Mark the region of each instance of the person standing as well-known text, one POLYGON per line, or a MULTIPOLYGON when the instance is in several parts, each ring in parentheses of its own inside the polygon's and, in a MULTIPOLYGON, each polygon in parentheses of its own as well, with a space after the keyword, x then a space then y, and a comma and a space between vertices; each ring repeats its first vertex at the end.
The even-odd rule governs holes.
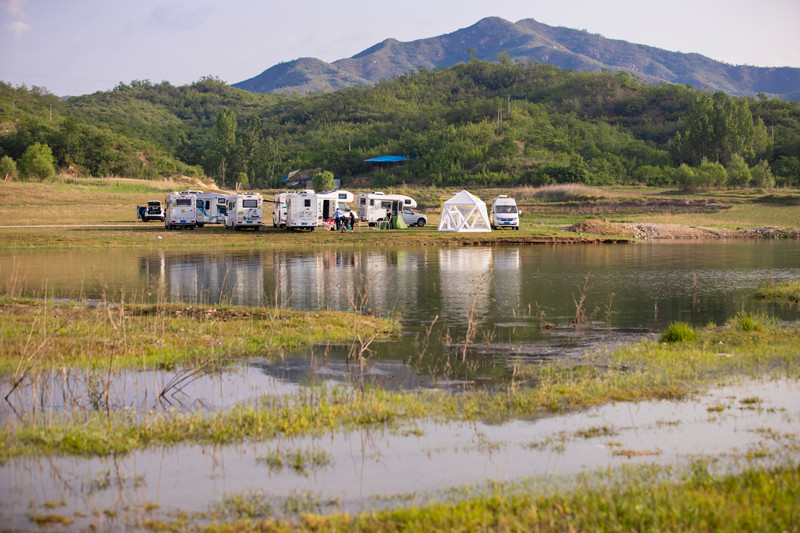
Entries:
POLYGON ((351 209, 349 216, 349 228, 350 230, 354 230, 355 225, 356 221, 356 218, 353 211, 351 209))
POLYGON ((387 209, 386 216, 385 221, 386 219, 387 225, 387 229, 391 229, 392 219, 392 215, 391 210, 387 209))
POLYGON ((336 208, 334 215, 334 220, 335 222, 336 230, 339 231, 341 227, 341 213, 338 207, 336 208))

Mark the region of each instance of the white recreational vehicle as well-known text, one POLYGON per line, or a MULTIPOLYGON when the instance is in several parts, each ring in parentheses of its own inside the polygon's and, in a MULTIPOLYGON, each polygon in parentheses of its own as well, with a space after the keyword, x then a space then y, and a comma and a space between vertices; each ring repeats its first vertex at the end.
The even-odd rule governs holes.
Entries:
POLYGON ((286 229, 301 229, 309 231, 313 231, 314 227, 319 226, 319 200, 316 194, 311 191, 303 191, 301 192, 288 194, 286 198, 286 229))
POLYGON ((194 229, 197 223, 196 212, 196 198, 195 194, 174 192, 166 195, 164 205, 164 223, 167 230, 178 228, 186 227, 194 229))
POLYGON ((347 204, 353 202, 355 196, 351 192, 343 190, 335 190, 316 193, 319 200, 318 211, 318 216, 324 222, 333 224, 334 214, 338 207, 343 216, 350 213, 351 208, 347 204))
POLYGON ((263 224, 263 201, 262 196, 258 193, 247 192, 231 195, 227 197, 227 211, 225 219, 225 228, 237 230, 241 228, 251 228, 255 231, 260 231, 263 224))
POLYGON ((512 228, 519 231, 519 216, 520 212, 514 199, 506 195, 500 195, 491 201, 490 221, 492 229, 505 228, 512 228))
POLYGON ((417 206, 416 200, 408 196, 397 194, 386 194, 377 191, 370 193, 360 193, 358 197, 358 215, 361 220, 366 222, 370 225, 374 225, 380 222, 386 217, 387 211, 390 211, 393 217, 397 216, 402 213, 404 208, 413 208, 417 206))
POLYGON ((224 224, 227 212, 227 204, 228 196, 220 193, 200 193, 195 195, 196 199, 197 221, 197 226, 201 227, 206 224, 224 224))

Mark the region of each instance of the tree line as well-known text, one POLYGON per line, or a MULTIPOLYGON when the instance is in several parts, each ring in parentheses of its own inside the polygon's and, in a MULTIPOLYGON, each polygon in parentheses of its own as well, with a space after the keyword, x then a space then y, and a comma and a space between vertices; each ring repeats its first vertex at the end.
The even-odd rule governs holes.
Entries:
POLYGON ((113 90, 55 102, 49 94, 0 86, 0 120, 13 124, 0 135, 0 154, 19 162, 26 149, 35 144, 51 149, 55 167, 95 175, 155 177, 177 173, 212 176, 224 187, 274 188, 290 170, 329 171, 338 177, 372 176, 377 185, 411 182, 445 186, 494 185, 534 185, 557 183, 674 185, 687 190, 710 187, 800 185, 800 108, 797 103, 765 97, 740 98, 680 85, 648 84, 624 72, 576 72, 536 63, 472 61, 432 72, 424 69, 369 87, 355 87, 307 96, 264 95, 238 90, 211 76, 183 87, 145 82, 121 84, 113 90), (386 154, 408 156, 406 164, 389 167, 372 166, 364 160, 386 154), (36 110, 10 109, 6 101, 12 94, 36 110), (43 113, 55 105, 57 119, 44 120, 43 113))

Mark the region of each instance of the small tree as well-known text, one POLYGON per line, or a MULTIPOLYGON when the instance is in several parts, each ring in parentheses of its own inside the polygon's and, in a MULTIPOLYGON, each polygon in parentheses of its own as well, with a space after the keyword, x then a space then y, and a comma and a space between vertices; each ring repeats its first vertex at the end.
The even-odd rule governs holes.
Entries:
POLYGON ((736 187, 746 187, 751 182, 751 173, 749 168, 743 157, 738 154, 734 154, 731 159, 727 168, 728 181, 729 185, 736 187))
POLYGON ((766 188, 774 187, 775 181, 768 163, 764 160, 760 160, 759 163, 750 169, 751 175, 754 182, 757 187, 766 188))
POLYGON ((45 144, 41 144, 37 142, 26 149, 20 160, 21 174, 27 177, 37 177, 42 180, 55 176, 55 168, 53 162, 53 156, 50 147, 45 144))
POLYGON ((334 175, 329 171, 323 171, 313 177, 312 182, 313 189, 318 192, 323 191, 327 191, 334 190, 335 186, 334 175))
POLYGON ((701 185, 706 188, 716 187, 721 188, 725 186, 727 182, 728 176, 723 165, 717 162, 710 162, 704 159, 701 165, 697 170, 697 174, 701 185))
POLYGON ((240 190, 245 190, 250 187, 250 183, 247 172, 239 172, 237 175, 237 184, 240 190))
POLYGON ((684 162, 675 170, 673 175, 675 181, 679 186, 681 190, 689 192, 695 191, 697 188, 697 182, 694 170, 686 164, 684 162))
POLYGON ((15 179, 18 175, 17 167, 15 161, 11 157, 7 156, 3 156, 0 160, 0 175, 6 181, 15 179))

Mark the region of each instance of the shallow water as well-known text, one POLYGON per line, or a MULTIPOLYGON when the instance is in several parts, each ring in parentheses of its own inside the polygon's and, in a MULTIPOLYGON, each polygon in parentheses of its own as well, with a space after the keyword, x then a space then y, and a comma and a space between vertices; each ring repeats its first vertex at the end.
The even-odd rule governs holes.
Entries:
MULTIPOLYGON (((678 242, 609 246, 559 246, 332 250, 301 252, 257 251, 225 252, 113 250, 98 251, 0 252, 0 283, 6 293, 37 297, 135 302, 173 301, 264 306, 277 304, 298 309, 360 310, 380 315, 400 313, 404 333, 401 339, 373 344, 363 379, 370 384, 395 391, 435 387, 447 390, 503 387, 513 375, 514 365, 580 357, 598 348, 613 347, 654 335, 677 319, 699 326, 724 323, 740 312, 762 313, 780 320, 800 319, 798 306, 753 299, 752 290, 766 282, 800 278, 800 244, 792 241, 678 242), (468 324, 477 325, 471 344, 464 343, 468 324)), ((416 499, 460 484, 574 473, 601 466, 641 462, 673 463, 698 455, 712 457, 760 446, 797 453, 800 394, 796 383, 752 384, 719 390, 689 402, 648 402, 612 405, 564 416, 502 424, 421 424, 400 432, 370 431, 215 448, 192 446, 148 450, 113 459, 45 458, 15 459, 0 468, 0 524, 31 529, 28 513, 55 513, 77 518, 72 529, 83 529, 90 524, 118 529, 125 516, 138 516, 150 501, 162 506, 150 514, 167 515, 175 509, 204 510, 225 495, 255 490, 273 499, 273 512, 280 513, 281 502, 306 494, 338 502, 334 507, 352 511, 375 503, 375 498, 414 492, 416 499), (262 459, 271 451, 324 449, 333 464, 309 472, 270 469, 262 459), (612 428, 608 437, 578 438, 575 432, 596 427, 612 428), (794 448, 765 433, 767 427, 796 439, 794 448), (120 513, 115 519, 101 513, 104 509, 120 513), (747 405, 740 400, 754 397, 761 401, 747 405)), ((187 376, 187 371, 120 372, 111 376, 107 398, 96 393, 106 385, 94 374, 78 371, 53 374, 25 384, 0 409, 0 418, 10 425, 20 413, 105 408, 216 410, 265 395, 285 394, 311 383, 353 383, 360 371, 347 363, 348 346, 312 346, 273 360, 257 358, 218 372, 187 376)), ((8 380, 0 380, 0 392, 10 388, 8 380)))
POLYGON ((90 524, 116 528, 127 519, 173 515, 178 511, 206 511, 227 496, 258 494, 271 503, 273 515, 286 514, 287 499, 309 496, 315 502, 310 510, 321 512, 340 510, 351 512, 391 504, 392 496, 421 503, 442 496, 442 491, 460 485, 569 475, 602 467, 639 463, 682 464, 702 458, 714 461, 718 471, 736 470, 738 462, 731 457, 757 450, 762 466, 797 456, 800 439, 800 384, 793 382, 753 382, 717 389, 692 400, 610 404, 581 412, 528 421, 519 420, 497 425, 479 423, 438 425, 422 422, 398 431, 366 430, 314 438, 283 439, 216 448, 196 445, 138 451, 124 457, 91 459, 48 457, 15 459, 0 468, 0 521, 7 527, 30 528, 26 513, 56 513, 76 519, 73 529, 83 529, 90 524), (289 467, 271 469, 263 457, 282 450, 326 450, 330 464, 298 472, 289 467), (600 436, 586 437, 581 433, 601 429, 600 436), (153 502, 160 507, 144 511, 153 502), (116 517, 102 514, 109 509, 116 517))

